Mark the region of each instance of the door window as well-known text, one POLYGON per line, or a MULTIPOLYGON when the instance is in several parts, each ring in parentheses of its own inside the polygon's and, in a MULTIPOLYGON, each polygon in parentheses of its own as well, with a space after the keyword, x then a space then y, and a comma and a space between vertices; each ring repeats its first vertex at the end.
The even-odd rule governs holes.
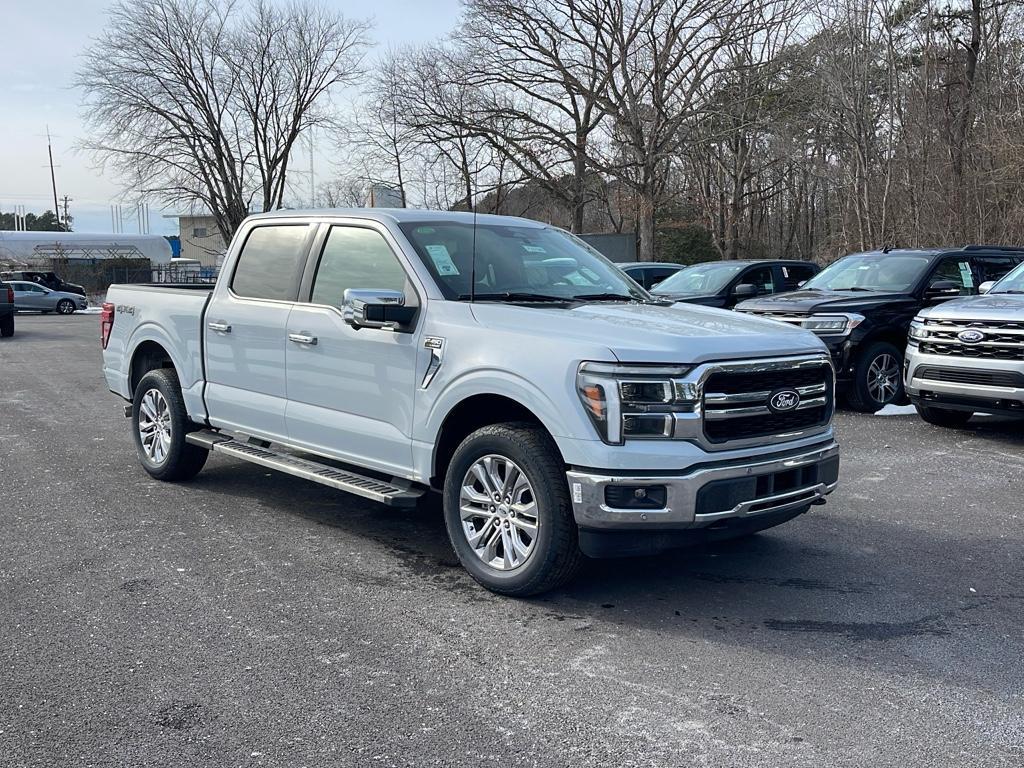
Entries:
POLYGON ((232 292, 241 297, 292 301, 296 299, 305 253, 305 241, 309 231, 308 225, 273 225, 256 227, 249 234, 242 248, 231 284, 232 292))
POLYGON ((311 302, 341 308, 345 289, 364 289, 406 291, 407 277, 402 265, 382 235, 373 229, 349 226, 333 226, 330 231, 318 265, 312 288, 311 302))
POLYGON ((937 267, 929 279, 929 288, 940 282, 954 282, 958 288, 960 295, 969 295, 973 293, 974 281, 969 260, 965 258, 944 259, 937 267))
POLYGON ((769 294, 775 292, 773 270, 770 264, 752 269, 743 274, 739 282, 742 284, 753 284, 757 289, 759 294, 769 294))
POLYGON ((1007 256, 975 256, 974 261, 978 274, 978 279, 979 283, 989 281, 996 281, 1000 279, 1020 263, 1019 259, 1007 256))
POLYGON ((809 265, 801 264, 791 265, 785 264, 780 266, 780 270, 782 277, 782 286, 781 290, 788 291, 796 290, 802 282, 808 280, 816 274, 815 268, 809 265))

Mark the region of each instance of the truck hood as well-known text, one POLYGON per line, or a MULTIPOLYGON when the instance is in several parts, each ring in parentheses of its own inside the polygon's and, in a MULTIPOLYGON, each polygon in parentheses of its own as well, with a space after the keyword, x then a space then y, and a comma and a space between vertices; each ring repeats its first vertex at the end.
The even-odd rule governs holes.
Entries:
POLYGON ((926 309, 919 314, 925 317, 958 320, 991 320, 998 321, 1003 320, 1019 322, 1024 313, 1024 294, 992 294, 954 299, 926 309))
POLYGON ((896 302, 914 302, 913 296, 901 293, 886 293, 859 291, 835 291, 819 289, 805 289, 777 295, 747 300, 737 305, 737 310, 760 312, 766 311, 777 312, 788 312, 794 314, 809 314, 827 312, 857 312, 896 302))
POLYGON ((669 306, 617 303, 594 303, 568 308, 480 303, 473 305, 473 314, 481 324, 502 330, 559 339, 569 344, 582 343, 607 347, 620 362, 699 363, 714 360, 783 356, 827 352, 826 347, 814 334, 792 326, 720 309, 690 304, 676 304, 669 306))

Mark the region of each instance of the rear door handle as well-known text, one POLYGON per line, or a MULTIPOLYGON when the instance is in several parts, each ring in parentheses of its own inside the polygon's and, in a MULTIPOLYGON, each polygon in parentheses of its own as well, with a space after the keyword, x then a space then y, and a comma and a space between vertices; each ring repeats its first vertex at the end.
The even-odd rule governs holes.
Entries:
POLYGON ((301 344, 312 345, 317 345, 317 337, 315 336, 303 333, 289 333, 288 338, 290 341, 301 344))
POLYGON ((224 321, 212 321, 208 323, 208 328, 211 330, 224 333, 231 333, 231 325, 224 321))

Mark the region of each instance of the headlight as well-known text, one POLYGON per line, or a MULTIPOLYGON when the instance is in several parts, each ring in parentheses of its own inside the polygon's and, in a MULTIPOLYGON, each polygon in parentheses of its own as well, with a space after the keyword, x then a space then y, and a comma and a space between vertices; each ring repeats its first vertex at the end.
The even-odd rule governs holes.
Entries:
POLYGON ((624 365, 604 363, 584 362, 580 366, 577 376, 577 389, 582 405, 605 443, 621 445, 626 438, 666 439, 674 436, 674 414, 680 412, 692 412, 698 400, 695 389, 691 383, 680 381, 692 368, 686 366, 624 365))
POLYGON ((848 334, 865 320, 864 316, 856 313, 846 313, 831 315, 813 315, 801 321, 801 328, 820 334, 848 334))
POLYGON ((927 331, 923 322, 919 318, 915 318, 910 324, 908 336, 910 340, 915 341, 915 342, 927 339, 927 331))

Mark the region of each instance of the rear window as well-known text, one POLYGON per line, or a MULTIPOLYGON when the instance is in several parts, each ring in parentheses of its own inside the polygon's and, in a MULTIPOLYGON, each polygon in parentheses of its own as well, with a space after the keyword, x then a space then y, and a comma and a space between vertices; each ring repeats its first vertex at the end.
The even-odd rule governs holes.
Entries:
POLYGON ((309 232, 309 225, 274 225, 256 227, 249 234, 242 248, 231 284, 232 292, 241 297, 292 301, 296 300, 305 252, 306 239, 309 232))

